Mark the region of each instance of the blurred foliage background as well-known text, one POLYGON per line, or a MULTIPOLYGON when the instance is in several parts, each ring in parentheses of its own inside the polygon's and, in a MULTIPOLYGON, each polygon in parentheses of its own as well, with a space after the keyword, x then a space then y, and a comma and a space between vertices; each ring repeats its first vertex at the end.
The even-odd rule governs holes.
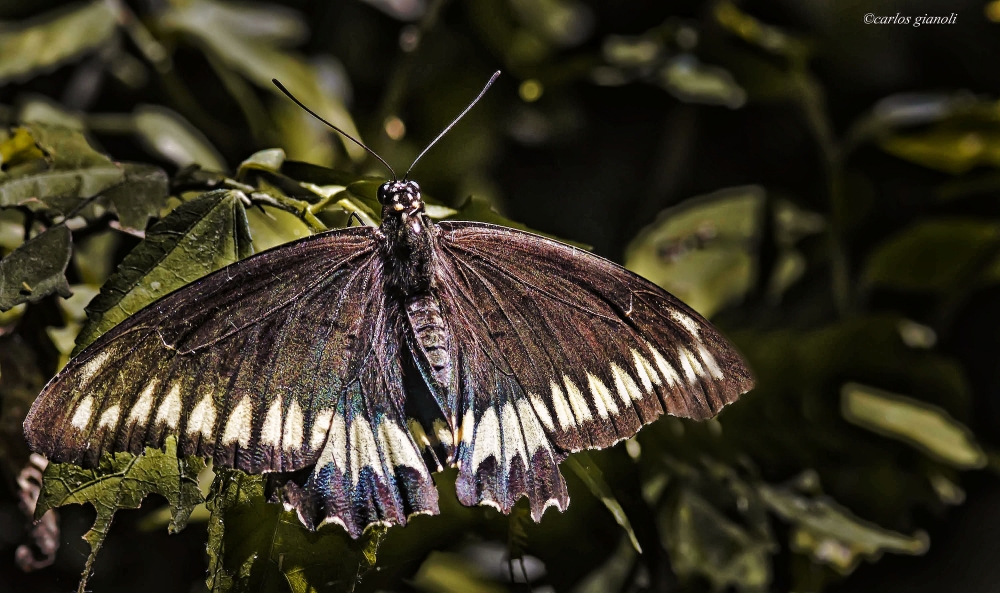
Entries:
POLYGON ((82 345, 136 308, 210 269, 311 232, 345 225, 349 214, 377 223, 373 177, 385 174, 364 152, 325 130, 269 83, 278 77, 300 100, 357 135, 401 170, 466 104, 496 68, 505 73, 486 97, 415 169, 414 176, 434 201, 433 215, 522 224, 591 247, 667 288, 710 318, 742 349, 758 378, 758 387, 709 423, 662 418, 635 439, 562 465, 573 500, 566 514, 550 513, 536 526, 522 509, 507 517, 453 500, 453 475, 437 475, 443 515, 349 542, 336 529, 307 534, 278 508, 265 504, 260 479, 176 463, 139 510, 120 512, 102 541, 109 510, 137 506, 147 492, 57 468, 63 478, 89 484, 76 497, 47 488, 40 509, 81 501, 98 502, 93 591, 993 591, 1000 575, 1000 1, 217 0, 6 1, 0 6, 0 591, 71 591, 89 562, 84 535, 96 521, 91 505, 65 505, 31 526, 45 460, 30 458, 21 434, 22 418, 44 382, 82 345), (954 25, 864 25, 864 15, 957 15, 954 25))

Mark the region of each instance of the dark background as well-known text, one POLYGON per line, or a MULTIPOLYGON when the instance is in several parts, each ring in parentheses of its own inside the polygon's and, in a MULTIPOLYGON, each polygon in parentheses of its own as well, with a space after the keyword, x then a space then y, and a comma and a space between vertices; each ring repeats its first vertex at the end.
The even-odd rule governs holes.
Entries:
MULTIPOLYGON (((825 220, 824 230, 798 243, 807 263, 803 276, 776 301, 764 293, 778 254, 773 223, 762 221, 752 248, 753 281, 712 315, 754 362, 767 357, 751 352, 771 336, 804 333, 880 315, 903 316, 935 329, 933 353, 954 363, 965 379, 966 402, 942 401, 906 390, 907 379, 894 375, 876 386, 932 402, 967 424, 987 453, 1000 444, 999 291, 989 273, 1000 231, 973 251, 983 262, 973 265, 948 237, 928 239, 914 258, 892 266, 907 266, 908 283, 866 275, 872 256, 890 240, 925 221, 976 220, 996 225, 1000 167, 1000 69, 995 68, 1000 45, 1000 5, 981 1, 717 2, 511 1, 399 3, 357 1, 282 3, 309 27, 295 54, 336 64, 329 81, 351 89, 343 99, 364 139, 399 171, 470 100, 495 69, 504 72, 487 96, 416 168, 412 176, 435 198, 455 205, 471 194, 487 198, 508 217, 549 234, 591 245, 598 254, 622 263, 629 243, 665 209, 718 189, 751 184, 825 220), (665 83, 659 73, 679 58, 696 58, 719 92, 665 83), (958 15, 954 25, 865 25, 864 14, 898 14, 958 15), (787 37, 782 48, 768 47, 748 24, 731 26, 718 14, 729 7, 787 37), (645 39, 654 45, 654 55, 628 63, 608 48, 645 39), (390 116, 405 122, 406 134, 397 142, 385 133, 390 116), (400 37, 426 28, 415 51, 403 52, 400 37), (562 38, 548 31, 561 18, 580 19, 562 38), (614 70, 619 84, 599 84, 595 69, 614 70), (525 80, 542 85, 538 100, 525 100, 525 80), (949 283, 948 269, 974 266, 949 283), (837 274, 849 286, 838 297, 837 274)), ((92 114, 127 114, 138 104, 164 104, 198 128, 231 169, 257 149, 284 145, 290 156, 360 173, 385 174, 372 161, 351 162, 338 143, 323 134, 326 150, 293 149, 303 139, 277 123, 277 98, 259 84, 241 86, 265 109, 256 129, 210 62, 204 44, 163 28, 157 21, 172 3, 150 0, 126 4, 171 54, 172 71, 158 74, 129 35, 119 35, 111 52, 95 51, 0 81, 0 101, 11 124, 22 105, 43 95, 86 118, 95 144, 115 158, 156 163, 173 173, 179 165, 133 134, 117 132, 92 114), (146 74, 132 85, 111 74, 115 51, 130 54, 146 74)), ((863 562, 850 575, 834 572, 788 546, 789 526, 774 518, 773 576, 764 591, 996 591, 1000 485, 991 466, 954 477, 967 494, 964 504, 949 508, 883 492, 880 482, 838 483, 825 490, 859 517, 908 534, 921 527, 930 535, 930 551, 920 556, 887 554, 875 563, 863 562)), ((119 514, 90 585, 96 591, 195 591, 205 568, 202 522, 175 536, 136 527, 153 505, 119 514)), ((79 536, 89 524, 89 509, 62 509, 62 547, 54 566, 26 576, 11 561, 24 523, 11 489, 0 493, 0 591, 61 591, 73 588, 87 551, 79 536)), ((801 441, 811 462, 786 450, 741 449, 742 436, 727 442, 725 452, 704 448, 731 463, 745 450, 761 479, 777 484, 807 470, 849 472, 855 452, 840 459, 838 445, 801 441)), ((595 565, 618 545, 620 533, 599 505, 574 519, 601 524, 584 539, 595 565)), ((0 17, 14 29, 64 6, 58 2, 6 0, 0 17)), ((704 576, 675 575, 668 567, 653 588, 682 591, 711 590, 704 576)), ((412 579, 425 556, 416 554, 392 590, 460 591, 412 579)), ((584 575, 571 557, 549 562, 548 572, 574 575, 548 582, 567 591, 584 575)), ((759 424, 749 412, 733 428, 740 436, 793 431, 786 423, 759 424)), ((834 415, 840 382, 865 379, 846 369, 822 389, 834 415)), ((875 456, 900 447, 894 440, 865 436, 875 456)), ((581 540, 542 538, 548 544, 574 550, 581 540)), ((639 492, 627 471, 619 495, 639 492)), ((628 459, 620 450, 599 462, 612 465, 628 459)), ((780 406, 797 406, 794 383, 780 406)), ((765 392, 775 372, 759 372, 765 392)), ((757 405, 754 392, 734 407, 757 405)), ((476 538, 504 541, 481 528, 476 538)), ((844 446, 856 436, 845 428, 844 446)))

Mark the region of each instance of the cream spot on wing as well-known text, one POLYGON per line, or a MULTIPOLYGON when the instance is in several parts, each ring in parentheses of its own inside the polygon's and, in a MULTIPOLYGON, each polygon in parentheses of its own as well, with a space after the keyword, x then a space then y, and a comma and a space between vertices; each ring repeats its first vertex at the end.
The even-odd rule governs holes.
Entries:
POLYGON ((466 411, 459 429, 460 437, 460 441, 466 445, 470 445, 473 441, 475 426, 474 415, 473 411, 470 409, 466 411))
POLYGON ((501 413, 501 417, 502 421, 500 425, 503 436, 503 449, 506 464, 509 466, 513 464, 515 457, 519 452, 522 466, 527 468, 527 464, 530 460, 526 451, 521 429, 520 423, 516 414, 514 405, 509 402, 504 404, 501 413))
POLYGON ((419 421, 413 418, 408 418, 407 425, 411 435, 418 445, 430 449, 432 446, 427 435, 419 421))
POLYGON ((529 397, 531 405, 534 409, 538 419, 541 420, 542 424, 550 431, 554 430, 553 421, 545 404, 537 394, 529 394, 529 397))
POLYGON ((521 420, 522 431, 526 442, 527 450, 532 456, 538 449, 544 449, 549 450, 549 446, 548 441, 536 416, 531 404, 525 399, 519 399, 517 402, 517 410, 521 420))
POLYGON ((355 416, 351 423, 351 440, 350 444, 351 460, 351 470, 352 482, 356 487, 359 482, 363 467, 371 467, 375 474, 384 480, 385 476, 374 434, 368 421, 362 416, 355 416))
POLYGON ((572 414, 569 403, 566 400, 561 387, 553 380, 550 384, 553 407, 560 427, 565 430, 575 425, 575 421, 572 414))
POLYGON ((567 397, 576 419, 577 423, 581 423, 584 421, 593 419, 586 401, 576 384, 565 374, 562 379, 566 388, 567 397))
POLYGON ((260 443, 266 445, 277 446, 281 438, 282 402, 280 394, 272 403, 268 410, 263 424, 261 430, 260 443))
POLYGON ((250 406, 248 398, 243 398, 231 412, 225 427, 222 438, 222 445, 228 445, 235 442, 244 447, 249 443, 251 428, 251 417, 250 406))
POLYGON ((642 400, 644 396, 639 387, 631 376, 616 363, 612 362, 610 366, 615 382, 615 386, 619 396, 626 405, 630 404, 629 398, 637 401, 642 400))
POLYGON ((155 420, 156 424, 165 423, 170 429, 176 429, 180 418, 181 409, 180 388, 180 384, 174 384, 158 408, 155 420))
POLYGON ((607 418, 609 413, 617 415, 619 411, 618 407, 607 386, 597 376, 587 372, 589 387, 592 394, 595 407, 602 418, 607 418))
POLYGON ((86 428, 92 415, 94 399, 88 395, 84 399, 77 407, 75 412, 71 420, 71 424, 78 429, 82 430, 86 428))
POLYGON ((678 347, 678 358, 681 363, 682 369, 689 383, 694 383, 697 379, 697 377, 704 374, 701 364, 690 351, 683 347, 678 347))
POLYGON ((289 407, 286 417, 282 434, 282 449, 289 451, 301 448, 303 444, 303 428, 304 420, 302 412, 297 400, 293 398, 289 407))
POLYGON ((476 426, 472 462, 472 468, 478 468, 483 461, 492 455, 499 466, 502 461, 499 425, 497 416, 493 408, 488 408, 476 426))
POLYGON ((120 408, 118 404, 116 404, 104 411, 101 416, 98 424, 98 428, 107 428, 112 431, 116 426, 118 422, 120 414, 120 408))
POLYGON ((564 510, 558 498, 552 498, 547 500, 544 505, 542 511, 542 515, 550 507, 554 507, 561 510, 564 510))
POLYGON ((385 418, 379 425, 379 440, 384 452, 386 451, 393 467, 406 466, 415 469, 422 475, 427 476, 428 472, 419 453, 407 433, 397 424, 385 418))
POLYGON ((670 312, 671 317, 688 331, 691 335, 697 339, 699 338, 700 330, 700 326, 690 317, 679 311, 674 310, 670 312))
POLYGON ((154 379, 147 386, 141 394, 138 400, 131 410, 127 420, 129 422, 133 422, 138 425, 143 425, 147 422, 152 409, 153 393, 158 385, 158 381, 154 379))
POLYGON ((216 418, 216 409, 210 392, 207 392, 195 407, 187 423, 187 427, 186 431, 188 435, 192 435, 200 433, 205 439, 211 439, 214 429, 216 418))
POLYGON ((720 380, 724 378, 724 375, 716 360, 708 349, 703 345, 699 344, 698 349, 698 353, 711 375, 715 378, 720 380))
POLYGON ((432 429, 439 443, 445 444, 450 447, 454 446, 452 433, 444 420, 437 418, 432 423, 432 429))
POLYGON ((328 455, 327 463, 331 460, 335 462, 338 470, 343 473, 347 473, 347 444, 346 425, 345 420, 342 414, 336 413, 333 417, 323 454, 328 455))
POLYGON ((670 386, 676 386, 680 384, 680 377, 675 369, 665 358, 660 351, 651 345, 647 344, 653 355, 654 361, 661 374, 670 386))
POLYGON ((111 355, 111 351, 105 351, 96 355, 91 359, 82 365, 78 373, 79 381, 78 385, 82 387, 92 381, 94 377, 104 366, 111 355))
POLYGON ((653 365, 634 348, 631 351, 637 374, 646 393, 651 393, 653 386, 653 380, 659 386, 660 380, 652 366, 653 365), (652 374, 652 380, 650 376, 652 374))
MULTIPOLYGON (((310 448, 315 451, 319 449, 325 440, 330 429, 333 416, 333 410, 324 410, 319 412, 314 420, 311 432, 310 443, 310 448)), ((339 469, 344 470, 343 465, 339 469)))

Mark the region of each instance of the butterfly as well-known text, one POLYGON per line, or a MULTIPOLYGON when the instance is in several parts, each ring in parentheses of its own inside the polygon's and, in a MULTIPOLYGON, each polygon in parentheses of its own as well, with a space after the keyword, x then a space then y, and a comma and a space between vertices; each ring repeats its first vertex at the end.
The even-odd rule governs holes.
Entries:
MULTIPOLYGON (((753 386, 752 376, 738 353, 710 323, 663 289, 609 261, 578 248, 522 231, 478 222, 432 221, 426 214, 419 186, 406 175, 379 187, 382 221, 379 227, 357 226, 320 233, 241 260, 163 297, 112 328, 75 357, 43 388, 23 424, 29 447, 55 461, 95 465, 105 452, 138 452, 176 437, 179 454, 213 459, 215 465, 256 473, 303 476, 282 482, 274 495, 297 513, 308 527, 335 522, 356 538, 372 524, 405 524, 414 514, 437 514, 439 500, 431 472, 457 466, 456 495, 464 505, 490 505, 506 514, 524 496, 536 522, 551 505, 564 512, 570 499, 558 466, 571 452, 610 447, 664 414, 697 419, 710 418, 753 386)), ((477 98, 427 148, 433 145, 476 103, 477 98)))

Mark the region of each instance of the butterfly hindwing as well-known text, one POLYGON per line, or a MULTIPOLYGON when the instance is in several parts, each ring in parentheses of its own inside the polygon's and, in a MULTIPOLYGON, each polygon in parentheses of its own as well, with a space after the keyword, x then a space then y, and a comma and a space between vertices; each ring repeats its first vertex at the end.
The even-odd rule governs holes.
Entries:
POLYGON ((414 512, 437 513, 436 491, 401 415, 403 400, 394 323, 382 289, 382 266, 372 228, 354 228, 314 236, 232 265, 169 295, 123 321, 74 358, 42 391, 24 425, 31 448, 53 459, 94 465, 104 451, 140 452, 146 446, 161 447, 169 434, 177 437, 180 453, 214 458, 216 465, 252 472, 290 472, 316 463, 307 497, 329 520, 342 523, 355 538, 371 522, 403 523, 414 512))
POLYGON ((710 417, 752 386, 751 376, 738 355, 708 322, 655 285, 601 258, 575 248, 520 231, 480 223, 446 222, 440 224, 438 282, 442 302, 460 347, 455 355, 466 363, 460 365, 462 392, 460 495, 465 484, 468 502, 492 501, 506 511, 521 494, 529 496, 533 512, 551 503, 563 507, 564 488, 555 465, 571 451, 606 447, 631 436, 663 413, 701 419, 710 417), (521 447, 509 433, 519 433, 527 450, 540 440, 534 436, 536 422, 544 432, 541 450, 550 445, 552 465, 542 459, 523 466, 529 475, 522 477, 514 460, 521 447))

